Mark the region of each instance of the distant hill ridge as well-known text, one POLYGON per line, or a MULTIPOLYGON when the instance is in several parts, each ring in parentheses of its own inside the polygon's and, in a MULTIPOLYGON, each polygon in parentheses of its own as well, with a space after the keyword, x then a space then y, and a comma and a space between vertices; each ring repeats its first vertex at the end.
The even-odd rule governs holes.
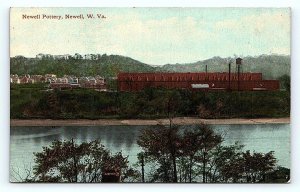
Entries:
MULTIPOLYGON (((100 75, 106 77, 114 77, 120 72, 204 72, 206 64, 208 68, 208 72, 228 72, 228 63, 231 59, 232 63, 233 61, 231 69, 233 73, 236 70, 234 58, 227 58, 215 57, 193 63, 177 64, 168 64, 161 66, 155 66, 149 65, 128 57, 117 55, 105 55, 98 55, 98 60, 78 59, 71 58, 67 60, 63 59, 43 58, 44 59, 32 58, 27 58, 20 56, 10 58, 10 73, 19 75, 26 74, 42 74, 53 73, 59 76, 67 75, 88 76, 100 75)), ((276 79, 284 75, 290 75, 290 71, 291 65, 290 56, 282 55, 261 55, 256 57, 250 56, 243 57, 243 63, 242 72, 262 72, 265 79, 276 79)))

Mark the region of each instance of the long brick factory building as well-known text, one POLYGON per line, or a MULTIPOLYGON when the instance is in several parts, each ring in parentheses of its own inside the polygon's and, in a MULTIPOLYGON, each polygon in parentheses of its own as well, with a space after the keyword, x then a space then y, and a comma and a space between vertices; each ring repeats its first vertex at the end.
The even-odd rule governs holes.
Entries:
POLYGON ((138 91, 142 90, 146 88, 156 88, 160 87, 170 89, 180 89, 201 90, 224 90, 247 91, 270 90, 279 90, 279 80, 262 80, 262 73, 242 73, 238 74, 234 73, 230 75, 230 82, 229 79, 229 73, 209 73, 201 72, 199 73, 118 73, 118 87, 119 91, 138 91))
POLYGON ((232 74, 231 69, 231 63, 229 63, 229 72, 213 73, 208 73, 206 65, 206 72, 188 73, 119 73, 117 78, 118 80, 118 91, 140 91, 146 88, 154 88, 181 89, 187 89, 195 91, 219 91, 223 90, 242 91, 250 91, 279 90, 279 80, 264 80, 261 73, 240 73, 242 65, 242 59, 237 57, 236 62, 237 72, 232 74))

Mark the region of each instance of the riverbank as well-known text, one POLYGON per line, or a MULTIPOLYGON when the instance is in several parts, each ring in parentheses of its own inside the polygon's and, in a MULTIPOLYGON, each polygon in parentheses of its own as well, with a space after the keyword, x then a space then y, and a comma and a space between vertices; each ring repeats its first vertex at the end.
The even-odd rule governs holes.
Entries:
MULTIPOLYGON (((108 119, 90 120, 86 119, 66 120, 39 119, 32 119, 28 120, 18 119, 10 119, 10 126, 88 126, 111 125, 158 125, 156 124, 169 125, 169 119, 157 119, 151 120, 133 119, 122 120, 120 119, 108 119)), ((290 123, 290 118, 271 118, 249 119, 238 118, 230 119, 204 119, 188 117, 178 117, 173 119, 173 124, 184 125, 197 124, 202 123, 215 125, 222 124, 282 124, 282 123, 286 124, 290 123)))

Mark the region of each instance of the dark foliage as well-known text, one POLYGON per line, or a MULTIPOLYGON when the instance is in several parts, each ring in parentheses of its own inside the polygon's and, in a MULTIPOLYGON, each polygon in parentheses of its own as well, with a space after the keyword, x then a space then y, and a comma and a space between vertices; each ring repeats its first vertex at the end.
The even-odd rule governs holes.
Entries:
POLYGON ((128 157, 124 157, 121 152, 112 154, 98 141, 84 142, 77 145, 73 140, 61 141, 53 141, 51 145, 43 148, 42 152, 35 153, 35 164, 32 174, 27 176, 24 182, 80 182, 84 183, 89 182, 108 182, 107 178, 104 179, 105 175, 111 178, 111 174, 115 175, 114 182, 162 182, 166 183, 177 182, 221 183, 285 183, 289 181, 290 175, 290 170, 282 167, 276 167, 276 159, 273 151, 266 153, 250 152, 249 150, 243 151, 243 146, 237 143, 227 146, 222 146, 223 138, 205 124, 201 124, 193 127, 182 129, 175 125, 171 125, 171 127, 157 126, 145 129, 141 133, 137 143, 142 149, 141 153, 137 154, 138 160, 137 166, 141 167, 140 171, 129 166, 128 157))
POLYGON ((49 147, 44 147, 42 152, 35 153, 35 165, 33 171, 33 176, 25 182, 80 182, 84 183, 97 182, 101 182, 103 173, 108 170, 112 170, 119 174, 121 182, 133 181, 137 174, 137 172, 128 166, 128 157, 124 157, 120 152, 113 155, 98 141, 85 142, 77 145, 73 140, 65 141, 53 141, 49 147))
POLYGON ((137 142, 143 149, 142 153, 147 160, 145 164, 156 168, 149 174, 149 182, 186 182, 219 183, 238 183, 245 182, 249 183, 270 182, 287 182, 289 174, 288 169, 280 168, 276 170, 276 159, 273 151, 266 153, 261 153, 246 151, 242 151, 243 147, 237 143, 233 145, 227 146, 222 146, 223 138, 206 125, 202 124, 196 126, 192 129, 188 128, 184 132, 180 132, 177 126, 168 127, 160 126, 143 130, 137 142))
POLYGON ((79 89, 56 91, 46 91, 45 85, 11 85, 11 118, 41 118, 64 119, 75 119, 82 118, 89 119, 112 118, 139 118, 143 119, 160 118, 164 118, 186 116, 205 118, 234 118, 238 117, 251 118, 274 117, 288 117, 290 114, 290 91, 284 91, 246 92, 192 92, 188 90, 147 89, 140 92, 98 92, 94 90, 84 89, 79 89))

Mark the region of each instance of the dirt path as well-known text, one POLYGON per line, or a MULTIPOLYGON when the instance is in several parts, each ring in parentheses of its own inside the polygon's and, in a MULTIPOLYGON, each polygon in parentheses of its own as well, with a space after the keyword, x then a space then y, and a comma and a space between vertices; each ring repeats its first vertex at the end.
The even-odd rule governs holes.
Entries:
MULTIPOLYGON (((138 119, 129 119, 125 120, 113 119, 85 120, 87 119, 69 120, 62 120, 40 119, 23 120, 19 119, 13 119, 9 121, 11 126, 85 126, 108 125, 154 125, 161 124, 165 125, 169 124, 169 119, 142 120, 138 119)), ((212 124, 271 124, 286 123, 290 123, 290 118, 272 118, 250 119, 203 119, 187 117, 179 117, 173 119, 173 124, 185 125, 201 123, 212 124)))

